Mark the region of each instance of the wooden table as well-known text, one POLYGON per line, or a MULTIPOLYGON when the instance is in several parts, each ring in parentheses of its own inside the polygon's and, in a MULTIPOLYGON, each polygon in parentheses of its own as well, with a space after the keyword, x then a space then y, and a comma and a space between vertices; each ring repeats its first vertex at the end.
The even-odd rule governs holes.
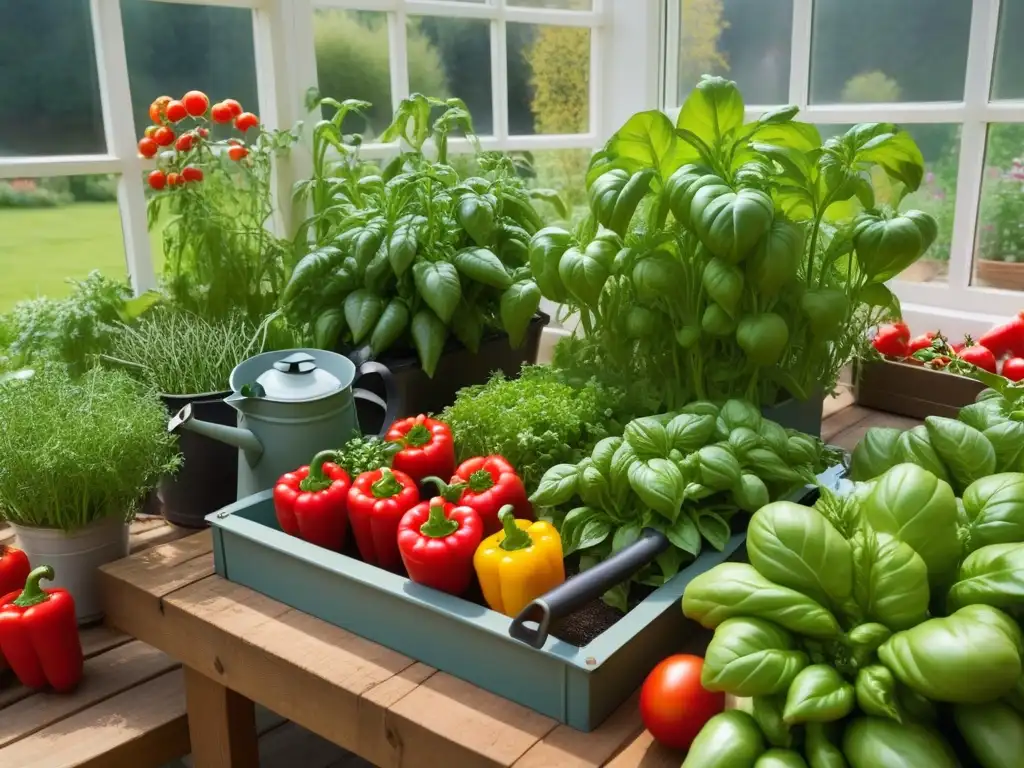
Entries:
POLYGON ((443 767, 508 766, 547 768, 554 766, 679 766, 682 756, 653 744, 641 725, 635 694, 595 732, 585 734, 435 669, 214 575, 210 535, 206 531, 105 566, 102 581, 107 622, 183 663, 189 725, 195 768, 249 768, 257 766, 254 701, 379 766, 443 767))

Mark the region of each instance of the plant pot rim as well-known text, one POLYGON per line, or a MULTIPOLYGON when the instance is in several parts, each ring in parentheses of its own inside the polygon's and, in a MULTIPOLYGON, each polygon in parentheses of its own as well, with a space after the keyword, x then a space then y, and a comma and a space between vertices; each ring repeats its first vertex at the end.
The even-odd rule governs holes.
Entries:
POLYGON ((187 400, 191 401, 208 400, 222 400, 232 394, 233 390, 227 389, 228 390, 210 391, 201 393, 179 394, 174 394, 162 392, 158 392, 158 396, 164 400, 187 400))
POLYGON ((47 526, 26 525, 7 520, 7 524, 14 530, 16 534, 20 531, 31 531, 34 535, 52 538, 75 538, 90 533, 95 530, 105 527, 126 527, 131 524, 122 518, 114 515, 108 515, 90 522, 85 525, 66 531, 60 528, 47 526))

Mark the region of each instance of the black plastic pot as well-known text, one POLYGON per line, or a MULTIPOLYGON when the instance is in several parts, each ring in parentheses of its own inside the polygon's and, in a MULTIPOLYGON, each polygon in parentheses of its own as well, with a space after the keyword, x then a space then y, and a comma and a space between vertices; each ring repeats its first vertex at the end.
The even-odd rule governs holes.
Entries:
MULTIPOLYGON (((522 345, 514 349, 509 344, 508 336, 503 332, 493 332, 483 337, 477 355, 471 352, 454 339, 449 339, 432 379, 421 368, 414 350, 393 350, 376 359, 387 366, 393 375, 402 409, 401 417, 423 413, 437 413, 454 402, 456 393, 466 386, 485 383, 493 372, 501 371, 508 377, 515 377, 524 363, 534 363, 537 358, 541 334, 550 321, 550 316, 539 312, 531 321, 522 345)), ((380 410, 357 400, 357 412, 361 429, 365 434, 375 434, 383 427, 380 410)), ((384 397, 383 384, 371 379, 362 387, 384 397)), ((366 352, 341 349, 342 353, 347 355, 357 363, 362 359, 367 359, 366 352)))
MULTIPOLYGON (((180 450, 184 457, 183 465, 174 476, 165 477, 160 483, 159 494, 165 518, 174 525, 191 528, 206 528, 205 516, 236 501, 239 453, 238 448, 183 429, 178 436, 180 450)), ((171 417, 190 403, 196 419, 232 426, 237 425, 237 412, 223 401, 231 392, 220 392, 195 395, 161 395, 171 417)))

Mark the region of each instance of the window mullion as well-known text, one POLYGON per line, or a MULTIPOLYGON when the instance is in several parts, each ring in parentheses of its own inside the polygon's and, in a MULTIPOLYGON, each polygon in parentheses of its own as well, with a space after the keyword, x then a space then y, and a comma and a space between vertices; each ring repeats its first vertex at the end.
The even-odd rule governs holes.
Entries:
POLYGON ((810 69, 811 65, 811 42, 813 26, 813 0, 793 0, 793 10, 789 89, 789 102, 796 105, 803 111, 809 104, 810 69))
POLYGON ((681 24, 681 0, 665 0, 666 6, 664 14, 665 20, 665 27, 663 31, 664 61, 665 62, 663 80, 664 85, 663 106, 665 110, 678 107, 681 100, 679 92, 679 63, 681 52, 682 29, 681 24))
POLYGON ((508 102, 508 77, 507 30, 505 18, 505 0, 496 0, 497 17, 490 22, 491 77, 492 91, 493 133, 499 147, 503 147, 504 140, 509 136, 508 102))
POLYGON ((402 100, 408 98, 410 92, 408 62, 408 41, 406 3, 402 0, 396 10, 387 14, 388 24, 390 68, 390 78, 393 110, 397 110, 402 100))

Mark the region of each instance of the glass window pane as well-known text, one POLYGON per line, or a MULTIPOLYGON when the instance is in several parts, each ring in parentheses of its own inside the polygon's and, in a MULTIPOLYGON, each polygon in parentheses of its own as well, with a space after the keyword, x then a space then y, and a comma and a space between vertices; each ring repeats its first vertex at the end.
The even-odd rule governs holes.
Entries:
POLYGON ((680 50, 678 66, 679 103, 683 102, 703 74, 722 75, 737 82, 747 104, 780 104, 788 102, 789 73, 792 30, 792 0, 681 0, 680 19, 680 50))
POLYGON ((0 156, 60 155, 65 154, 101 154, 106 151, 93 42, 89 0, 48 0, 44 2, 21 2, 17 0, 0 0, 0 156))
MULTIPOLYGON (((314 37, 319 89, 322 95, 339 100, 358 99, 370 102, 372 106, 364 117, 350 113, 345 119, 342 131, 363 133, 366 139, 370 139, 382 132, 392 118, 392 102, 387 14, 380 12, 317 9, 314 18, 314 37)), ((438 52, 418 30, 410 30, 408 41, 408 54, 410 61, 410 85, 412 92, 433 93, 444 88, 445 79, 438 52)), ((334 110, 324 107, 324 117, 329 118, 334 110)))
POLYGON ((958 101, 963 98, 972 3, 959 0, 816 0, 814 7, 811 62, 810 99, 813 103, 847 103, 913 101, 958 101))
POLYGON ((973 284, 1015 290, 1024 290, 1024 124, 999 124, 990 126, 976 240, 973 284))
POLYGON ((507 5, 511 6, 533 8, 541 8, 563 10, 588 11, 593 10, 593 0, 507 0, 507 5))
POLYGON ((1024 99, 1024 47, 1020 43, 1021 32, 1024 28, 1024 0, 1000 0, 1000 17, 991 95, 993 99, 1024 99))
POLYGON ((229 98, 239 101, 247 111, 258 113, 258 104, 252 29, 252 11, 248 9, 187 5, 142 0, 121 0, 126 52, 136 132, 140 135, 150 122, 148 112, 150 104, 161 94, 179 98, 189 90, 197 89, 205 92, 213 103, 229 98))
POLYGON ((507 24, 509 133, 513 135, 586 133, 589 129, 590 28, 509 23, 507 24))
MULTIPOLYGON (((953 124, 910 124, 902 126, 914 139, 921 151, 925 164, 925 176, 918 190, 905 196, 899 203, 899 210, 919 209, 934 217, 938 225, 938 236, 927 252, 899 276, 900 281, 947 283, 955 204, 960 142, 960 126, 953 124)), ((878 204, 894 205, 899 190, 881 169, 875 167, 872 171, 872 181, 878 204)), ((846 132, 852 125, 818 125, 823 140, 846 132)))
POLYGON ((54 297, 66 296, 72 288, 66 282, 67 278, 82 279, 94 268, 111 278, 126 278, 127 270, 119 210, 116 200, 117 177, 102 175, 0 180, 0 273, 5 277, 0 282, 0 313, 8 310, 19 300, 43 295, 54 297), (40 268, 40 259, 45 260, 45 268, 40 268))
MULTIPOLYGON (((533 188, 553 189, 559 194, 568 209, 570 221, 575 222, 585 217, 589 211, 585 180, 586 170, 593 151, 587 149, 563 149, 514 153, 522 156, 525 161, 521 174, 527 178, 529 186, 533 188)), ((538 200, 535 204, 545 217, 559 218, 554 208, 548 208, 546 204, 538 200)))
POLYGON ((493 114, 491 68, 490 22, 486 20, 437 17, 412 17, 408 22, 410 90, 416 92, 416 65, 412 53, 412 42, 418 38, 435 50, 440 60, 444 92, 432 92, 426 88, 419 91, 432 96, 462 98, 472 116, 477 135, 493 134, 493 114))

